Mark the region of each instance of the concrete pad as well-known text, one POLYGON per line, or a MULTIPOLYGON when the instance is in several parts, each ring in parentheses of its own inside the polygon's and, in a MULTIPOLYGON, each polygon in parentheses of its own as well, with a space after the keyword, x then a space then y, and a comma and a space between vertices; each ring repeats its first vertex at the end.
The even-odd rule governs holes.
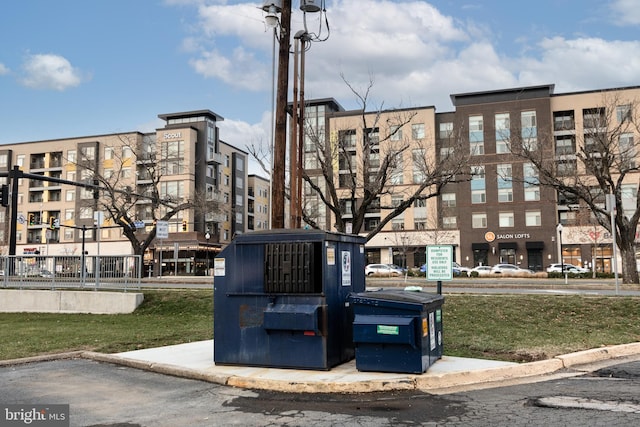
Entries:
POLYGON ((356 368, 355 359, 326 371, 321 371, 243 366, 216 366, 213 360, 213 340, 164 347, 139 350, 114 354, 112 358, 126 360, 129 364, 136 361, 149 368, 161 366, 164 368, 173 366, 177 369, 187 369, 220 379, 225 377, 224 384, 242 388, 265 389, 276 391, 325 393, 334 392, 368 392, 377 391, 423 389, 429 382, 423 382, 423 386, 418 387, 421 377, 435 378, 434 384, 456 385, 445 378, 453 373, 464 373, 454 378, 464 377, 470 372, 519 365, 515 363, 488 360, 451 357, 446 356, 432 365, 424 374, 387 373, 379 372, 359 372, 356 368))

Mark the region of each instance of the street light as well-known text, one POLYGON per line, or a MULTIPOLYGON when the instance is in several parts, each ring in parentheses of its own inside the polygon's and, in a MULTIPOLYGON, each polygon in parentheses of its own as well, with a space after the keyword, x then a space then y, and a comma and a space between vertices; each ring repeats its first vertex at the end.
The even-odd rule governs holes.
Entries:
POLYGON ((209 254, 209 240, 211 236, 208 230, 207 231, 205 235, 206 243, 206 256, 207 274, 205 275, 209 276, 210 271, 209 254))
POLYGON ((563 227, 561 223, 559 223, 556 228, 557 232, 558 232, 559 252, 560 261, 561 265, 561 271, 562 273, 565 277, 565 283, 567 279, 567 277, 566 273, 564 269, 564 264, 562 248, 562 235, 563 227))

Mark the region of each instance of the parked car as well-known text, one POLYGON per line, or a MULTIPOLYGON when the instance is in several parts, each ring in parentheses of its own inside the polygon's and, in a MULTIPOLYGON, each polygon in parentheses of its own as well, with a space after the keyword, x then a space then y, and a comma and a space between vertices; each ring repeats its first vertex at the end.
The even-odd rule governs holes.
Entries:
POLYGON ((590 271, 585 268, 565 263, 566 264, 555 263, 546 268, 547 273, 556 272, 562 272, 562 268, 564 267, 564 271, 568 273, 585 273, 590 271))
POLYGON ((472 269, 471 268, 471 272, 476 272, 479 276, 483 276, 492 274, 492 267, 490 266, 478 266, 472 269))
POLYGON ((502 264, 497 264, 492 267, 492 273, 499 274, 534 274, 531 270, 521 268, 514 264, 500 263, 502 264))
POLYGON ((453 266, 452 266, 454 274, 455 275, 461 275, 459 274, 464 273, 468 276, 471 270, 472 269, 465 267, 461 266, 459 263, 455 262, 453 262, 453 266), (457 270, 457 274, 456 272, 457 270))
POLYGON ((370 264, 365 267, 365 275, 368 276, 375 274, 390 276, 400 276, 404 274, 402 270, 398 267, 393 265, 385 264, 370 264))

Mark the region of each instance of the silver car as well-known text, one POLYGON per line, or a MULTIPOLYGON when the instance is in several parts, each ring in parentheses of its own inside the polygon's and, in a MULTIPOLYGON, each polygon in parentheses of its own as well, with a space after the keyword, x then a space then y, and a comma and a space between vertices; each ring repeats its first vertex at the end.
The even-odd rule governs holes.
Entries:
POLYGON ((398 267, 394 265, 386 264, 370 264, 365 267, 365 275, 369 276, 374 274, 388 276, 400 276, 404 274, 402 270, 398 267))

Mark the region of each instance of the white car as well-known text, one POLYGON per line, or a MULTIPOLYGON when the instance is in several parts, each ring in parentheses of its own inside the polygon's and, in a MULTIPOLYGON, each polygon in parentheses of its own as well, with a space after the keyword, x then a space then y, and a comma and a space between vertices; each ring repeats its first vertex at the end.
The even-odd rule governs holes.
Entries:
POLYGON ((553 272, 562 272, 562 268, 564 267, 564 271, 568 273, 586 273, 590 271, 585 268, 571 264, 565 263, 566 264, 555 263, 547 267, 546 271, 550 273, 553 272))
POLYGON ((404 274, 402 270, 398 267, 393 265, 385 264, 370 264, 365 267, 365 275, 368 276, 376 274, 386 276, 400 276, 404 274))
POLYGON ((471 268, 471 272, 475 272, 480 276, 484 276, 492 274, 492 267, 490 266, 478 266, 472 269, 471 268))
POLYGON ((513 264, 501 263, 502 264, 497 264, 492 267, 492 273, 501 274, 534 274, 531 270, 521 268, 513 264))

